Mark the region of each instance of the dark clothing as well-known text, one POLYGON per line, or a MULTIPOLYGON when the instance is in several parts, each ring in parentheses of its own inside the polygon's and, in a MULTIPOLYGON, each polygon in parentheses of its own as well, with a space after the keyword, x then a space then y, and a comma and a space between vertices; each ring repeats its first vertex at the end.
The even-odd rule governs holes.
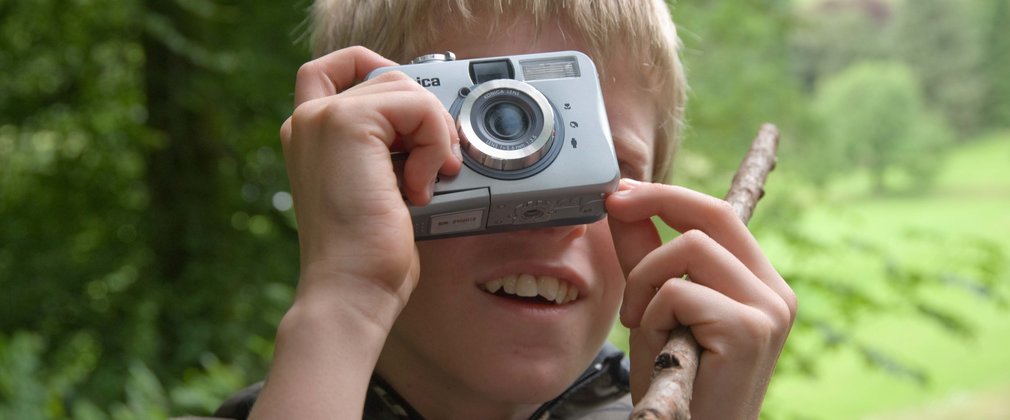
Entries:
MULTIPOLYGON (((558 419, 581 419, 588 420, 627 419, 632 409, 629 391, 629 368, 623 353, 607 342, 586 371, 567 389, 559 396, 541 406, 530 418, 535 420, 558 419)), ((373 375, 367 391, 363 418, 370 420, 415 420, 424 419, 396 391, 377 375, 373 375)), ((246 419, 264 383, 260 382, 237 393, 224 402, 215 413, 215 417, 238 419, 246 419)))

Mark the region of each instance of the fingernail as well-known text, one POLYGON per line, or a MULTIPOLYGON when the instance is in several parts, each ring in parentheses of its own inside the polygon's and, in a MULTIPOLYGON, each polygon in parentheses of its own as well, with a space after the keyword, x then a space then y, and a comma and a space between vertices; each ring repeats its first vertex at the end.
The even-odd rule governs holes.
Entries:
POLYGON ((622 183, 627 185, 630 187, 636 187, 642 184, 642 182, 631 178, 622 178, 622 183))
POLYGON ((631 189, 621 189, 611 194, 612 197, 622 198, 629 197, 631 194, 631 189))
POLYGON ((451 151, 456 158, 461 162, 463 161, 461 150, 459 143, 452 143, 451 146, 451 151))

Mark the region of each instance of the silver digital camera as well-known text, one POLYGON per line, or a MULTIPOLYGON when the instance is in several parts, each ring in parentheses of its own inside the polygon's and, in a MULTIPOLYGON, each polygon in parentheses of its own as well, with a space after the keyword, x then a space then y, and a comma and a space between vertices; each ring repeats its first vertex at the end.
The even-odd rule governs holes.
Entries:
MULTIPOLYGON (((567 51, 457 61, 452 53, 425 55, 406 65, 381 68, 369 74, 369 79, 388 71, 400 71, 413 78, 437 97, 454 118, 459 135, 464 164, 459 174, 452 177, 440 176, 435 185, 433 200, 426 206, 409 205, 416 240, 595 222, 605 215, 604 196, 616 190, 620 175, 596 69, 590 58, 581 52, 567 51)), ((393 153, 393 161, 401 177, 403 154, 393 153)))

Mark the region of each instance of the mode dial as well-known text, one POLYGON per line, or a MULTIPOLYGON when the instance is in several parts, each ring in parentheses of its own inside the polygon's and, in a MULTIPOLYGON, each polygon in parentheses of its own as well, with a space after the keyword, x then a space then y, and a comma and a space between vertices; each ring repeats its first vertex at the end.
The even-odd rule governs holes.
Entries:
POLYGON ((431 62, 438 62, 453 61, 457 58, 454 53, 450 51, 447 51, 442 53, 435 53, 423 55, 412 60, 411 60, 409 64, 417 64, 431 62))

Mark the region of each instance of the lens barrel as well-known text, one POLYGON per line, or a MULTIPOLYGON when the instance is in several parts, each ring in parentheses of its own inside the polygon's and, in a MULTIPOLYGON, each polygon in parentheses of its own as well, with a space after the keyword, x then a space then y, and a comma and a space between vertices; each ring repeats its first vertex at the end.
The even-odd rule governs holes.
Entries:
POLYGON ((543 94, 528 84, 510 79, 499 79, 483 83, 473 88, 463 100, 456 119, 461 141, 461 147, 468 157, 481 166, 492 171, 522 171, 537 165, 540 161, 549 155, 555 140, 556 119, 552 106, 543 94))

